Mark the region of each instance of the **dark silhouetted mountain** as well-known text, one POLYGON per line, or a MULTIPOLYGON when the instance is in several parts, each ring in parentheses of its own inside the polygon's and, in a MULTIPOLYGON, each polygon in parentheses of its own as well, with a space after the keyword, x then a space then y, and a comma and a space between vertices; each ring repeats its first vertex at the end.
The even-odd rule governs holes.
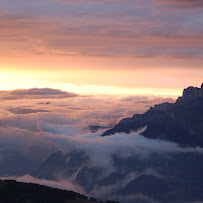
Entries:
POLYGON ((150 195, 158 195, 166 193, 169 189, 170 186, 167 181, 161 178, 151 175, 142 175, 137 178, 133 180, 129 183, 123 188, 119 191, 118 191, 119 193, 124 195, 140 193, 150 195))
MULTIPOLYGON (((14 180, 0 180, 0 202, 3 203, 49 203, 99 203, 103 203, 102 201, 98 202, 95 198, 92 197, 88 199, 88 197, 84 195, 72 191, 68 191, 49 187, 36 184, 18 182, 14 180)), ((106 201, 106 203, 117 203, 119 202, 112 201, 108 200, 110 201, 106 201)))
POLYGON ((89 202, 87 197, 78 193, 72 191, 68 191, 52 188, 45 186, 35 184, 27 183, 22 183, 12 180, 6 180, 2 181, 1 179, 0 184, 0 202, 5 203, 12 203, 17 202, 15 203, 30 202, 36 202, 34 203, 43 202, 41 203, 49 202, 53 202, 57 203, 58 202, 63 203, 67 202, 76 203, 85 203, 89 202))
POLYGON ((195 198, 203 199, 202 190, 202 188, 198 187, 200 185, 195 185, 197 186, 193 188, 187 184, 189 183, 183 180, 168 179, 164 177, 159 177, 152 175, 142 175, 137 178, 133 180, 125 186, 125 187, 115 193, 122 195, 123 196, 135 195, 134 196, 138 195, 139 202, 145 202, 142 196, 140 197, 139 198, 139 194, 141 194, 148 198, 152 200, 155 200, 159 202, 190 202, 195 201, 195 198))
POLYGON ((166 140, 175 142, 181 145, 198 146, 203 147, 203 84, 201 88, 193 87, 189 87, 183 91, 183 96, 178 98, 175 103, 165 103, 156 105, 143 114, 136 114, 131 118, 126 118, 120 121, 115 127, 111 129, 106 131, 102 136, 112 135, 116 133, 129 133, 133 131, 136 131, 143 127, 147 126, 147 129, 141 134, 148 138, 166 140))
POLYGON ((52 180, 56 180, 57 178, 58 173, 60 172, 61 175, 70 177, 76 173, 77 173, 78 169, 79 168, 80 168, 87 163, 88 159, 83 152, 74 152, 76 151, 66 154, 61 153, 63 152, 57 151, 59 152, 52 153, 41 165, 32 175, 36 176, 35 177, 47 179, 52 180))
MULTIPOLYGON (((112 157, 112 161, 116 171, 106 175, 102 175, 105 169, 97 168, 89 163, 84 165, 86 158, 79 164, 82 153, 73 153, 65 154, 58 152, 51 155, 48 159, 50 161, 49 166, 41 168, 41 178, 47 178, 46 171, 49 172, 48 167, 54 169, 51 174, 57 172, 65 179, 69 177, 66 171, 70 170, 72 166, 78 172, 73 181, 83 187, 87 194, 94 196, 99 199, 105 200, 108 199, 112 199, 123 203, 148 202, 152 199, 158 202, 172 202, 201 201, 203 200, 203 157, 202 153, 182 153, 160 154, 152 154, 148 157, 142 158, 136 156, 122 157, 115 153, 112 157), (69 161, 71 155, 75 161, 69 164, 63 165, 64 161, 67 156, 69 161), (139 199, 130 201, 127 197, 132 195, 139 199), (146 197, 150 200, 145 201, 146 197), (55 168, 51 167, 55 164, 55 168), (123 198, 121 202, 121 197, 123 198)), ((49 177, 52 177, 50 178, 54 179, 54 175, 49 177)), ((48 163, 46 159, 44 163, 48 163)))
POLYGON ((100 179, 101 174, 103 173, 103 169, 102 168, 94 167, 90 166, 92 167, 85 167, 81 168, 78 174, 77 173, 76 181, 85 188, 88 186, 89 188, 89 186, 97 183, 100 179))
POLYGON ((82 152, 78 151, 78 152, 74 151, 70 153, 64 154, 62 152, 58 151, 59 152, 52 153, 41 165, 35 172, 30 175, 32 175, 38 178, 46 179, 51 180, 57 180, 58 178, 58 174, 64 178, 73 177, 74 177, 75 181, 76 182, 85 188, 90 186, 94 184, 100 180, 100 176, 104 173, 102 169, 95 166, 95 167, 90 166, 89 162, 89 158, 82 152))
POLYGON ((107 199, 106 203, 118 203, 120 202, 108 200, 107 199))

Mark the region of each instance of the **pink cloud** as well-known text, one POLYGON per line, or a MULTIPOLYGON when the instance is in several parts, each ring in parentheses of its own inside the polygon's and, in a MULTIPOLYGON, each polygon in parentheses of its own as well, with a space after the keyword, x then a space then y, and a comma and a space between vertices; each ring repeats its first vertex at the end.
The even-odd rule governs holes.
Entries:
POLYGON ((194 25, 190 28, 182 28, 178 25, 183 21, 177 18, 175 24, 169 19, 171 23, 166 25, 165 21, 161 21, 156 19, 152 20, 145 18, 141 19, 131 14, 126 20, 135 19, 134 22, 126 22, 122 20, 115 23, 110 17, 106 18, 102 17, 100 21, 94 20, 90 15, 98 15, 94 13, 92 14, 86 13, 83 21, 83 14, 78 13, 77 16, 70 20, 70 18, 44 17, 31 17, 20 15, 15 15, 8 12, 4 12, 0 14, 1 38, 1 44, 0 53, 12 55, 31 55, 66 56, 83 56, 111 58, 118 58, 123 57, 137 59, 153 58, 158 59, 173 60, 188 59, 192 60, 196 59, 201 60, 202 58, 201 45, 203 40, 201 31, 199 26, 194 25))
POLYGON ((157 0, 158 2, 169 5, 173 6, 184 7, 202 7, 203 5, 203 1, 201 0, 157 0))

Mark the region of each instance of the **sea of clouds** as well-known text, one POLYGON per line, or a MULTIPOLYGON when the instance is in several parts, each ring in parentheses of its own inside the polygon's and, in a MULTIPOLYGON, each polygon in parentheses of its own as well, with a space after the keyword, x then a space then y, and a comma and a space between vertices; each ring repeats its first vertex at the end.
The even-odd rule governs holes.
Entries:
MULTIPOLYGON (((158 103, 169 102, 175 102, 170 98, 166 98, 147 96, 138 96, 120 97, 103 95, 101 96, 83 96, 46 88, 46 89, 19 90, 11 91, 4 91, 0 92, 0 175, 4 178, 10 178, 25 182, 30 182, 42 184, 59 188, 77 191, 81 193, 85 193, 82 187, 74 182, 70 179, 63 180, 63 178, 57 181, 40 179, 27 175, 31 171, 38 168, 42 162, 48 158, 54 152, 61 151, 65 154, 74 151, 82 151, 90 160, 91 165, 101 168, 107 175, 117 170, 113 165, 112 156, 115 154, 122 158, 126 158, 130 156, 136 156, 143 160, 151 154, 184 153, 192 152, 197 153, 203 153, 203 148, 181 148, 175 143, 158 140, 148 139, 140 134, 146 130, 147 126, 136 132, 131 132, 130 134, 118 133, 112 136, 101 137, 101 134, 117 123, 123 118, 132 116, 136 113, 143 113, 152 106, 158 103), (98 131, 91 131, 90 126, 101 126, 98 131)), ((139 175, 135 173, 131 173, 119 185, 124 185, 139 175)), ((95 188, 94 195, 99 196, 95 188)), ((104 193, 110 188, 103 188, 104 193)), ((113 185, 111 190, 115 189, 116 185, 113 185)), ((100 188, 100 196, 102 192, 102 188, 100 188)))

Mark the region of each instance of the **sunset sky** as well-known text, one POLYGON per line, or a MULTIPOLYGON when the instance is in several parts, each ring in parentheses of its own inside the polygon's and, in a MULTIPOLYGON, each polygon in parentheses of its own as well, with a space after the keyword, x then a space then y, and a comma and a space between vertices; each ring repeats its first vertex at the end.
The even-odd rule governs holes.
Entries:
POLYGON ((5 90, 21 88, 25 89, 35 87, 48 87, 84 94, 104 94, 125 95, 142 94, 171 95, 176 96, 181 94, 182 89, 190 85, 200 86, 203 80, 203 0, 102 0, 5 0, 0 0, 0 89, 5 90))

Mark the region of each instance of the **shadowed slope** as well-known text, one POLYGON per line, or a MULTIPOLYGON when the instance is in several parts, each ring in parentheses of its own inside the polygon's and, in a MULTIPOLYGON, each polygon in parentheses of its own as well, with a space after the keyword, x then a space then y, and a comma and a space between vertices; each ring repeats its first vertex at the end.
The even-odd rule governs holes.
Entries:
POLYGON ((170 103, 164 103, 150 108, 146 113, 142 114, 136 114, 131 118, 126 118, 120 121, 115 127, 111 129, 106 131, 102 136, 112 135, 116 133, 129 133, 132 131, 136 131, 141 128, 147 126, 147 130, 141 134, 147 138, 167 140, 175 142, 182 145, 197 146, 203 146, 203 85, 199 88, 189 87, 183 91, 183 96, 179 98, 174 104, 170 103))

